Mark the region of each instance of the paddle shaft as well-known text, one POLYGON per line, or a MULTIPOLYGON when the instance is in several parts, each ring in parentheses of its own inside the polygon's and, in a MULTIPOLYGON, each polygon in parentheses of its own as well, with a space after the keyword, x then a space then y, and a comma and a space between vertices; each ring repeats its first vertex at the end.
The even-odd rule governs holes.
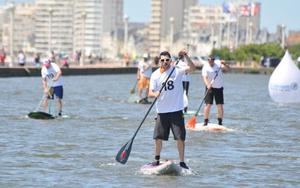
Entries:
POLYGON ((138 80, 136 80, 134 85, 132 89, 131 88, 130 93, 134 93, 137 85, 138 80))
MULTIPOLYGON (((203 99, 194 116, 197 116, 200 111, 203 104, 207 95, 208 95, 209 91, 209 89, 206 90, 206 91, 203 99)), ((221 71, 221 66, 223 65, 221 65, 216 74, 211 82, 212 85, 213 83, 217 77, 219 73, 220 69, 221 71)))

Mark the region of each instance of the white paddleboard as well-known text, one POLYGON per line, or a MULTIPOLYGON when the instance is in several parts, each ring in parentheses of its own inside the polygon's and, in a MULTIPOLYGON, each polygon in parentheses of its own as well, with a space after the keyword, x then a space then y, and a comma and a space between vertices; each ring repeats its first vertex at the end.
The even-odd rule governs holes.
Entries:
MULTIPOLYGON (((189 111, 182 113, 187 116, 191 116, 195 115, 196 111, 191 110, 187 110, 189 111)), ((203 114, 199 112, 198 115, 199 116, 201 116, 203 114)))
POLYGON ((183 169, 177 164, 176 164, 171 160, 167 160, 163 161, 160 161, 160 164, 155 166, 150 163, 142 166, 140 170, 141 173, 147 175, 180 175, 183 169))
POLYGON ((195 128, 186 127, 187 129, 195 131, 204 131, 219 132, 225 132, 232 131, 234 130, 226 127, 227 126, 221 125, 210 123, 209 122, 207 126, 203 126, 203 123, 196 123, 195 128))

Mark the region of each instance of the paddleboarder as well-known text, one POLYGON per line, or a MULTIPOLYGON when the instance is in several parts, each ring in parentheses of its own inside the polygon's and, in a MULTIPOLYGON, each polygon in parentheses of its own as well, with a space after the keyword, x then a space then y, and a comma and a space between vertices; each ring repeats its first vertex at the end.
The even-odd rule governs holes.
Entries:
MULTIPOLYGON (((177 141, 177 145, 181 167, 188 169, 188 167, 185 163, 184 160, 185 142, 186 132, 184 124, 183 107, 184 109, 183 96, 182 77, 187 73, 189 73, 195 70, 195 66, 192 61, 188 61, 188 66, 184 67, 180 67, 172 65, 170 52, 165 51, 160 53, 159 57, 160 67, 151 75, 150 82, 149 97, 156 97, 156 107, 157 115, 155 128, 153 137, 155 141, 155 160, 152 165, 159 165, 160 155, 162 148, 162 140, 167 141, 169 137, 170 130, 171 128, 175 140, 177 141), (168 83, 164 83, 166 79, 172 72, 172 74, 167 82, 168 83), (160 93, 160 89, 163 85, 164 87, 160 93)), ((186 50, 182 50, 181 53, 184 57, 188 57, 186 50)))
POLYGON ((210 56, 208 59, 208 63, 204 64, 203 68, 202 69, 202 75, 204 82, 206 88, 207 94, 205 98, 204 117, 204 126, 207 126, 209 119, 210 110, 214 100, 217 106, 217 114, 218 124, 222 126, 223 117, 224 113, 223 104, 224 106, 223 85, 223 76, 222 69, 223 69, 228 72, 229 68, 230 68, 228 64, 226 64, 224 60, 221 60, 217 63, 214 56, 210 56))
POLYGON ((58 65, 53 62, 52 63, 50 59, 47 59, 43 61, 43 66, 41 70, 42 82, 44 93, 49 96, 45 101, 45 107, 49 106, 48 105, 48 99, 54 99, 54 95, 56 96, 58 103, 58 115, 61 116, 62 114, 62 109, 63 103, 62 105, 63 93, 63 87, 62 72, 58 65))
POLYGON ((149 103, 148 98, 149 87, 150 79, 152 72, 152 62, 150 61, 150 57, 148 54, 144 54, 143 56, 143 60, 139 62, 137 74, 138 83, 138 87, 139 103, 145 104, 149 103), (143 95, 144 92, 144 97, 143 95))

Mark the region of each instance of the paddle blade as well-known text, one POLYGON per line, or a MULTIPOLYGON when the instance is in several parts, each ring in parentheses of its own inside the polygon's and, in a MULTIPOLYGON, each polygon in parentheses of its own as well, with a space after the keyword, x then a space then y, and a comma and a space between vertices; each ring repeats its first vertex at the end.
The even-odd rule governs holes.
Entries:
POLYGON ((186 127, 189 128, 195 128, 196 122, 196 116, 193 116, 192 118, 187 121, 187 123, 186 127))
POLYGON ((127 161, 129 157, 131 151, 133 140, 132 138, 129 142, 128 142, 121 148, 116 156, 115 160, 120 163, 123 164, 125 164, 127 161))

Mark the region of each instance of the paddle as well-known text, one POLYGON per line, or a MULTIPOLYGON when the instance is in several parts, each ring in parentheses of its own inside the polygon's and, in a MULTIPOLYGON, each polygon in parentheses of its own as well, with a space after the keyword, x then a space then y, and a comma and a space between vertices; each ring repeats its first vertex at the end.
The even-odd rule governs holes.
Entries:
POLYGON ((130 91, 131 94, 134 94, 135 92, 135 91, 137 84, 138 80, 136 80, 134 85, 132 89, 130 91))
MULTIPOLYGON (((141 122, 134 134, 132 138, 124 145, 122 147, 117 154, 115 158, 116 161, 122 164, 125 164, 127 161, 129 157, 131 150, 133 142, 137 134, 145 120, 157 100, 159 96, 156 96, 154 100, 141 122)), ((170 77, 174 71, 175 69, 175 67, 174 67, 171 72, 166 79, 164 83, 167 83, 170 77)), ((160 88, 159 92, 160 94, 165 87, 165 84, 160 88)), ((177 65, 179 61, 177 59, 176 65, 177 65)))
POLYGON ((38 111, 41 107, 42 103, 46 100, 48 96, 52 96, 53 94, 53 88, 48 88, 48 92, 47 93, 43 93, 43 95, 37 106, 34 111, 34 112, 38 111))
MULTIPOLYGON (((190 128, 195 128, 196 122, 196 118, 198 114, 201 109, 202 106, 204 102, 206 97, 208 94, 210 90, 207 90, 205 93, 203 100, 202 99, 201 103, 193 117, 187 121, 187 127, 190 128)), ((212 85, 213 83, 218 75, 218 74, 221 69, 221 65, 217 72, 212 81, 211 82, 212 85)))

